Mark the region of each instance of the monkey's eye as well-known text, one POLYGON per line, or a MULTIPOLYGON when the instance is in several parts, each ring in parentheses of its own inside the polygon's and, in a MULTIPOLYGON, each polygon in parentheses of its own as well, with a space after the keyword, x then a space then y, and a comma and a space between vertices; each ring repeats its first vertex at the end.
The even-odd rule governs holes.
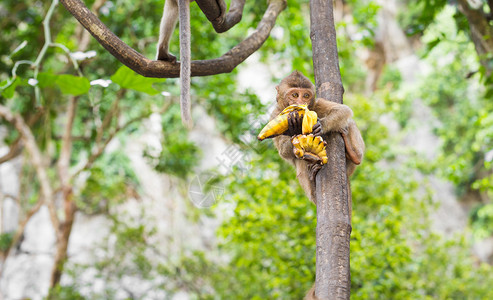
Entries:
POLYGON ((293 97, 298 98, 299 94, 295 92, 295 93, 292 94, 293 97))
POLYGON ((309 98, 310 95, 307 93, 306 93, 302 96, 305 98, 309 98))

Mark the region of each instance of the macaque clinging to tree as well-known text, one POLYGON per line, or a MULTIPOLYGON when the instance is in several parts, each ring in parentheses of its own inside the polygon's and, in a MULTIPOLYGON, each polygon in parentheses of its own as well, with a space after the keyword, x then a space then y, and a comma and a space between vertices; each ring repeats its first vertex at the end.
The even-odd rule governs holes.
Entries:
MULTIPOLYGON (((353 114, 352 110, 348 106, 336 103, 320 98, 315 98, 315 87, 312 82, 299 71, 295 71, 282 80, 276 88, 277 92, 277 105, 271 116, 271 120, 278 116, 285 108, 291 105, 308 105, 308 109, 316 112, 318 116, 318 121, 313 127, 312 135, 321 136, 332 131, 339 132, 343 137, 346 149, 346 172, 348 177, 353 173, 357 165, 361 163, 365 146, 360 132, 355 123, 351 118, 353 114)), ((294 154, 293 145, 291 141, 292 136, 302 133, 302 118, 297 111, 292 111, 288 117, 288 129, 284 134, 274 138, 274 143, 279 152, 280 156, 295 166, 297 173, 297 177, 300 183, 310 200, 316 204, 315 193, 315 176, 322 166, 319 160, 311 156, 307 156, 302 159, 298 159, 294 154)))

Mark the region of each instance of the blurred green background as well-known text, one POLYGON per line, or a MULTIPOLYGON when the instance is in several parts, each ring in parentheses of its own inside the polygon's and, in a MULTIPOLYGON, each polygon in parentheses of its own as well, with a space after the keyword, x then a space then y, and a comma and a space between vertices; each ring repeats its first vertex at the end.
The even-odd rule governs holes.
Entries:
MULTIPOLYGON (((44 54, 41 50, 46 41, 43 23, 51 2, 3 0, 0 6, 0 104, 22 117, 34 136, 51 185, 58 217, 64 221, 59 163, 70 103, 77 105, 71 133, 70 177, 71 199, 77 210, 60 283, 50 289, 52 299, 301 299, 314 281, 316 212, 296 181, 294 169, 279 157, 271 141, 257 142, 254 137, 263 125, 274 98, 274 85, 295 68, 313 79, 308 1, 289 1, 270 37, 259 51, 229 74, 192 78, 192 102, 195 127, 190 133, 181 124, 179 105, 179 85, 177 79, 147 79, 125 68, 92 38, 85 35, 75 19, 59 4, 47 24, 53 41, 44 54), (87 53, 73 64, 76 51, 87 53), (206 200, 199 205, 192 192, 206 200)), ((493 32, 491 1, 453 2, 442 0, 398 1, 339 1, 334 1, 341 72, 345 90, 344 103, 351 107, 367 147, 364 160, 351 179, 353 202, 353 229, 351 237, 351 294, 353 299, 493 299, 493 75, 493 36, 483 35, 479 42, 468 14, 479 13, 485 32, 493 32)), ((1 155, 0 174, 1 225, 0 240, 1 262, 0 293, 6 299, 47 297, 53 258, 60 241, 54 239, 49 216, 42 208, 28 215, 43 200, 35 161, 12 123, 0 118, 1 155), (42 236, 45 246, 31 243, 42 236)), ((163 1, 98 1, 100 19, 120 38, 148 58, 154 58, 163 1)), ((253 31, 265 11, 268 1, 247 1, 242 21, 227 33, 216 34, 195 3, 191 4, 192 59, 218 58, 253 31)), ((177 29, 170 46, 171 53, 179 54, 177 29)), ((89 8, 95 2, 84 1, 89 8)))

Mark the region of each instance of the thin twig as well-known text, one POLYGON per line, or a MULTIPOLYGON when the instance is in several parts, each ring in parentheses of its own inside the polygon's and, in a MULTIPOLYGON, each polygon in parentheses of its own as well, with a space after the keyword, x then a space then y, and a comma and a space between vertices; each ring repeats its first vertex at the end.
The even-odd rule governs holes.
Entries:
MULTIPOLYGON (((102 143, 98 144, 88 159, 89 160, 70 177, 74 178, 77 176, 83 171, 88 169, 92 167, 93 163, 99 158, 104 151, 106 147, 117 134, 131 125, 137 122, 149 117, 153 112, 149 112, 144 114, 143 114, 129 120, 121 126, 117 125, 117 126, 102 143)), ((161 108, 158 113, 163 113, 171 105, 171 101, 161 108)))

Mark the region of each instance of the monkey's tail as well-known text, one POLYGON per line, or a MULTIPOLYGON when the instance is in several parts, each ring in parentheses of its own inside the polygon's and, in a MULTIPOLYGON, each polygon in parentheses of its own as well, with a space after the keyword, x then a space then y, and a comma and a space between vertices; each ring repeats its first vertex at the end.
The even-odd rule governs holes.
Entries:
POLYGON ((190 0, 178 0, 179 16, 180 46, 180 79, 181 85, 180 102, 182 122, 189 130, 194 125, 191 117, 190 90, 191 66, 191 43, 190 20, 190 0))

